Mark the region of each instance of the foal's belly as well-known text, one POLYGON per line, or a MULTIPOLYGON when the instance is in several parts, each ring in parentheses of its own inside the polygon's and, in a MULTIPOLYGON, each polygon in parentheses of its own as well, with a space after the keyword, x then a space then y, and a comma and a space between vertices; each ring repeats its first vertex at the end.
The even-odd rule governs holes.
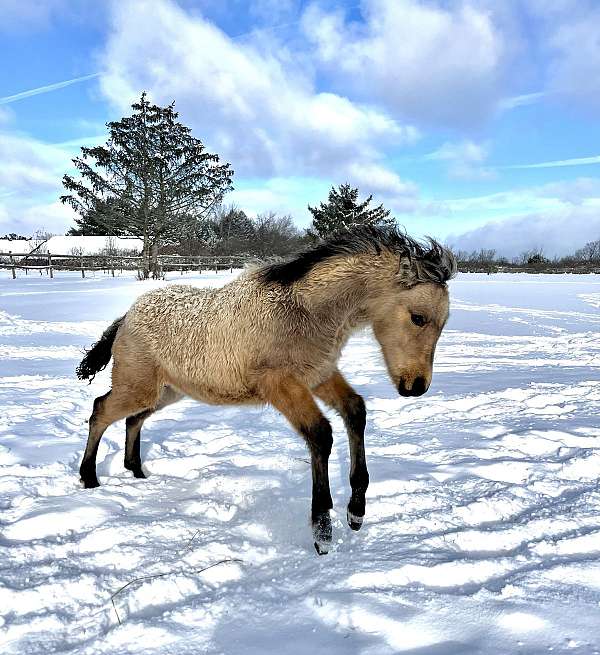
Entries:
POLYGON ((254 404, 262 402, 256 394, 239 380, 232 376, 225 381, 216 379, 212 376, 204 374, 197 370, 195 375, 188 375, 177 372, 165 370, 163 376, 168 384, 176 388, 186 395, 205 403, 218 405, 227 404, 254 404))

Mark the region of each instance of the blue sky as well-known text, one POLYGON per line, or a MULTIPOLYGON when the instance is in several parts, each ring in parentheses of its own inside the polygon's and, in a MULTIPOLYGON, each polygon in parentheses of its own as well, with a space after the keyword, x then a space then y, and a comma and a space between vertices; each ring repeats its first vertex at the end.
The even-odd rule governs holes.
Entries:
POLYGON ((411 234, 431 234, 463 249, 492 248, 510 256, 541 246, 548 255, 567 253, 600 235, 600 5, 590 0, 510 0, 500 3, 489 0, 365 0, 361 2, 276 0, 118 0, 97 3, 90 0, 4 0, 0 5, 0 55, 6 64, 0 70, 0 232, 29 233, 40 228, 61 233, 73 222, 69 209, 59 204, 60 180, 80 146, 104 140, 104 123, 126 114, 130 104, 144 90, 159 104, 175 101, 182 121, 235 169, 235 190, 228 199, 251 213, 272 210, 291 213, 301 227, 310 221, 306 206, 324 199, 330 186, 348 181, 386 205, 411 234))

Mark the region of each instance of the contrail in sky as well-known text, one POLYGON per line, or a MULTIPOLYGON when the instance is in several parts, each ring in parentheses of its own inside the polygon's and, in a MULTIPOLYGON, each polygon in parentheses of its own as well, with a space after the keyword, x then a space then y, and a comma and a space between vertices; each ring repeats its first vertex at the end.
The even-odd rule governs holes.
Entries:
POLYGON ((16 101, 36 95, 45 93, 60 89, 70 85, 78 83, 98 77, 100 73, 91 74, 39 87, 21 92, 10 96, 0 97, 0 105, 11 103, 16 101))
POLYGON ((501 168, 508 169, 525 169, 546 168, 572 166, 590 164, 600 164, 600 156, 592 156, 590 157, 576 158, 529 164, 523 164, 504 166, 501 168))

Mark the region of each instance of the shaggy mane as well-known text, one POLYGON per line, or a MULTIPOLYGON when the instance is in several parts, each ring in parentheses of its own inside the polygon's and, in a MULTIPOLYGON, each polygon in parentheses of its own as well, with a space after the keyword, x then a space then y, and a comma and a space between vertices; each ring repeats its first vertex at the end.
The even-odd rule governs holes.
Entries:
POLYGON ((259 274, 264 282, 278 283, 285 286, 302 279, 306 275, 319 263, 338 256, 361 254, 370 254, 379 255, 384 249, 402 258, 408 257, 413 274, 412 279, 414 284, 428 282, 445 283, 456 275, 457 269, 456 259, 449 249, 443 246, 433 239, 429 238, 424 242, 420 242, 395 228, 384 228, 369 226, 362 226, 346 231, 340 232, 317 245, 301 252, 286 261, 270 264, 260 269, 259 274))

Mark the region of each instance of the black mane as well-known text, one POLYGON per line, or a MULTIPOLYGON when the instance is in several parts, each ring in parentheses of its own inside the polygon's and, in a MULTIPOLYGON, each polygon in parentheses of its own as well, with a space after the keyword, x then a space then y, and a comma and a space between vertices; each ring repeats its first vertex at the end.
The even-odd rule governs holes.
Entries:
POLYGON ((451 252, 433 239, 428 239, 425 243, 421 243, 395 228, 380 228, 372 226, 361 226, 346 231, 340 232, 315 246, 299 253, 287 260, 267 265, 259 271, 262 281, 269 283, 276 283, 286 286, 300 280, 306 275, 319 263, 338 256, 370 253, 378 256, 384 249, 400 257, 407 257, 413 265, 417 282, 433 282, 444 283, 456 275, 456 261, 451 252))

